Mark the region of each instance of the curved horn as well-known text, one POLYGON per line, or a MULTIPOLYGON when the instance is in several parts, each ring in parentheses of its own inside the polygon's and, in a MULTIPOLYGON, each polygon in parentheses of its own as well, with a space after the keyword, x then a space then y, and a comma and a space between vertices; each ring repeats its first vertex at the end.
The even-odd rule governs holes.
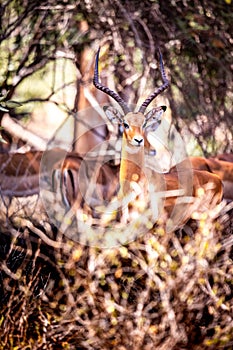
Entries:
POLYGON ((153 101, 152 100, 165 90, 169 86, 169 82, 166 75, 164 67, 162 58, 162 54, 160 50, 159 51, 160 65, 160 69, 163 82, 163 85, 153 92, 143 103, 140 107, 139 110, 139 112, 144 113, 144 112, 149 104, 153 101))
POLYGON ((126 114, 130 112, 130 110, 129 108, 123 99, 115 92, 107 87, 103 86, 99 81, 99 56, 100 48, 99 48, 96 55, 95 65, 93 82, 94 86, 98 89, 107 94, 115 100, 121 106, 123 110, 126 114))

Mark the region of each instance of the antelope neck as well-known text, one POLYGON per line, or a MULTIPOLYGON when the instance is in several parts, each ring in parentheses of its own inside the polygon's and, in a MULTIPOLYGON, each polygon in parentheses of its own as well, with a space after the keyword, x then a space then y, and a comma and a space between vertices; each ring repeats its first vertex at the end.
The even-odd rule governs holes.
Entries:
POLYGON ((144 147, 143 145, 136 147, 138 146, 133 146, 129 144, 125 137, 123 135, 122 146, 121 158, 120 173, 120 182, 122 186, 124 184, 125 189, 129 190, 130 182, 132 181, 139 182, 142 178, 144 174, 144 147))

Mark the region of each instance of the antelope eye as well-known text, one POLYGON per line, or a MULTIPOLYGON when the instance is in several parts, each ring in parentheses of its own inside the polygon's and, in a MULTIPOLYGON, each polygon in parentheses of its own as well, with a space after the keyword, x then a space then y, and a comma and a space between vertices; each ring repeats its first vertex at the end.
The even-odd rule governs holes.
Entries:
POLYGON ((125 122, 123 122, 124 127, 125 129, 129 129, 129 124, 125 122))

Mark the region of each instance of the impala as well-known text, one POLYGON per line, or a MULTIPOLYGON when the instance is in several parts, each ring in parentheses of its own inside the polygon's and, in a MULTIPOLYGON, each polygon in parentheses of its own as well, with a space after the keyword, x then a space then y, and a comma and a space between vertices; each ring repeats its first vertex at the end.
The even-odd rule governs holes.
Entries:
POLYGON ((40 163, 43 153, 39 151, 31 151, 24 153, 4 153, 0 154, 0 194, 10 197, 20 197, 33 195, 39 193, 39 177, 40 163))
POLYGON ((190 157, 190 159, 193 169, 200 170, 204 170, 218 175, 221 180, 223 184, 223 196, 225 199, 230 201, 233 200, 233 163, 229 161, 226 161, 232 159, 229 157, 233 155, 230 154, 225 154, 227 155, 222 155, 218 156, 215 158, 208 158, 208 159, 200 157, 190 157), (220 160, 218 159, 223 159, 223 158, 227 160, 220 160))
POLYGON ((110 201, 112 197, 116 194, 119 186, 118 182, 119 170, 119 166, 112 164, 99 162, 95 159, 87 159, 75 152, 71 152, 66 155, 65 159, 56 164, 52 176, 52 182, 53 192, 61 191, 62 200, 67 209, 72 208, 76 210, 81 207, 90 207, 93 214, 97 205, 101 205, 102 203, 110 201))
MULTIPOLYGON (((124 100, 118 94, 99 82, 99 72, 98 68, 99 56, 99 49, 96 56, 93 84, 96 88, 110 96, 119 104, 123 111, 123 115, 116 109, 110 106, 104 108, 107 117, 112 123, 116 123, 123 128, 121 159, 119 166, 114 166, 110 163, 106 163, 102 166, 96 166, 94 174, 94 184, 96 180, 96 188, 86 198, 90 198, 89 204, 94 206, 100 202, 94 200, 98 197, 109 201, 116 192, 118 197, 121 201, 136 189, 143 199, 147 193, 151 183, 155 191, 163 189, 162 193, 165 198, 164 205, 166 211, 170 216, 176 204, 179 193, 193 197, 198 197, 200 193, 199 189, 204 189, 206 192, 207 205, 205 202, 205 208, 220 202, 222 198, 222 183, 218 176, 207 171, 199 170, 194 170, 190 173, 187 169, 187 165, 185 161, 177 165, 177 168, 173 169, 168 173, 160 174, 147 167, 145 159, 151 147, 147 139, 147 134, 152 131, 156 130, 160 124, 163 113, 166 111, 166 106, 161 106, 153 108, 149 112, 145 113, 147 107, 154 99, 168 87, 169 83, 165 73, 161 52, 160 55, 160 67, 163 83, 160 87, 153 92, 142 104, 137 112, 132 112, 124 100), (192 187, 185 190, 180 184, 180 173, 183 178, 187 177, 187 184, 192 187), (100 195, 96 195, 99 186, 100 195)), ((63 163, 61 174, 61 185, 63 189, 63 199, 69 207, 75 204, 82 207, 88 185, 88 183, 93 176, 92 171, 88 172, 89 166, 86 167, 86 161, 74 154, 70 154, 63 163), (84 168, 81 176, 80 174, 80 167, 84 161, 84 168), (86 189, 82 190, 83 182, 86 189)), ((188 215, 183 215, 183 222, 188 219, 188 215)))
POLYGON ((39 179, 40 175, 46 175, 48 169, 60 159, 65 152, 64 150, 58 148, 54 148, 56 149, 45 151, 47 152, 33 150, 23 153, 0 153, 0 195, 4 196, 13 197, 25 197, 40 193, 40 186, 39 179), (43 157, 43 164, 45 165, 43 169, 41 167, 41 163, 43 157), (46 165, 49 163, 49 166, 46 165))
POLYGON ((224 154, 220 154, 215 157, 216 158, 222 161, 233 162, 233 154, 231 153, 222 153, 224 154))

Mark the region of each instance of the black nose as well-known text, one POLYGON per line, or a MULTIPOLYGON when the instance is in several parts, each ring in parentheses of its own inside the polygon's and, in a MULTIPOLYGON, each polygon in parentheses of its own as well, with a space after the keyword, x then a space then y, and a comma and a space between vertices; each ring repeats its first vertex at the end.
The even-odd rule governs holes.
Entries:
POLYGON ((143 141, 143 139, 135 139, 137 138, 133 139, 140 145, 143 141))

